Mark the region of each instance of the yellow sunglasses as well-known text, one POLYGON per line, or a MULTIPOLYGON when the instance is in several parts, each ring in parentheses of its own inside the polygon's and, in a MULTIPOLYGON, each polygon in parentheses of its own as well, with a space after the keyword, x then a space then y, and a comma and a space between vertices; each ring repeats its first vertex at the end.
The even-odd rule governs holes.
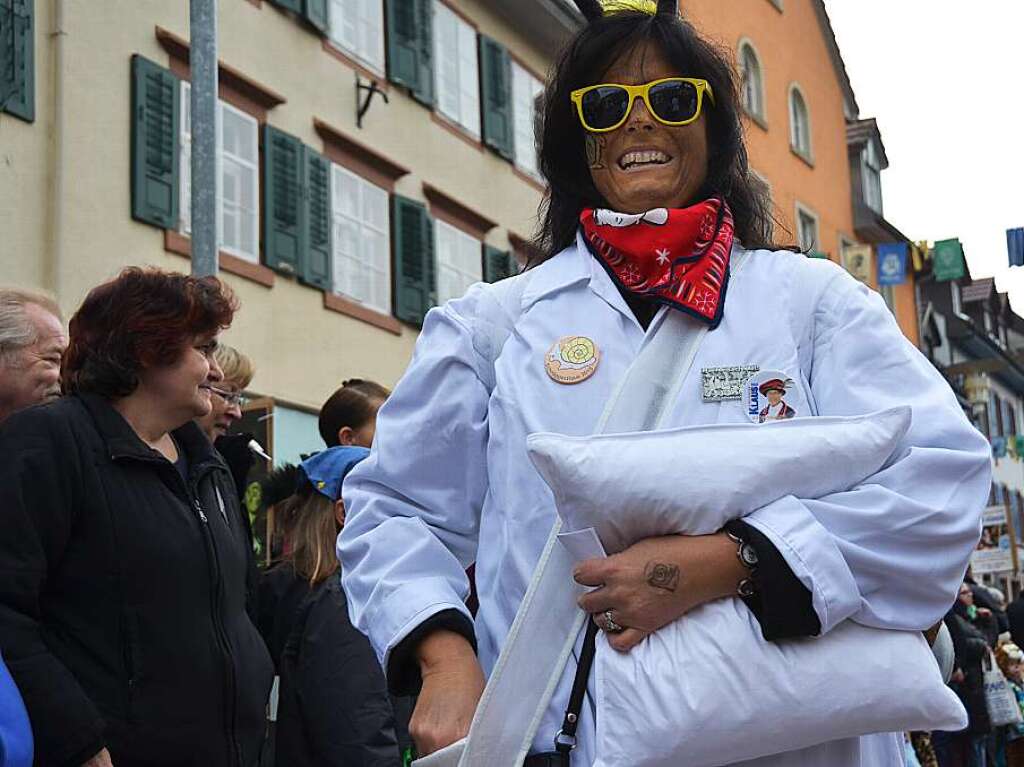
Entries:
POLYGON ((673 127, 686 126, 700 117, 705 91, 714 105, 714 95, 708 82, 704 79, 677 77, 660 79, 641 85, 630 85, 607 83, 588 86, 574 91, 569 95, 577 110, 580 121, 586 130, 593 133, 602 133, 612 131, 622 126, 631 114, 636 98, 642 98, 650 114, 661 123, 673 127))

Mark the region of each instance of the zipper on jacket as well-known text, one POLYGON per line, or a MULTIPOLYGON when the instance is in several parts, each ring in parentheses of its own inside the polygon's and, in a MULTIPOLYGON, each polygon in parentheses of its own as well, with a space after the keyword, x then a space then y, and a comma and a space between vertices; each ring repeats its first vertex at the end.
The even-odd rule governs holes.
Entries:
POLYGON ((221 617, 222 601, 221 597, 222 575, 217 549, 213 534, 199 499, 199 483, 209 472, 205 472, 203 476, 196 477, 190 487, 193 504, 203 524, 205 541, 207 545, 211 568, 212 612, 211 616, 217 637, 226 661, 225 678, 227 691, 229 714, 227 732, 233 752, 235 763, 241 767, 243 763, 241 748, 237 738, 236 726, 237 718, 237 686, 234 667, 234 657, 221 617))

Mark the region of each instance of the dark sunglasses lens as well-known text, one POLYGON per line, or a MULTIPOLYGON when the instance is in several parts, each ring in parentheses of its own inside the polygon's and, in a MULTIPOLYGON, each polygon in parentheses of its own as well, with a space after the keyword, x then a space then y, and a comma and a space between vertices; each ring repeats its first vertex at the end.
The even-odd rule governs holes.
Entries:
POLYGON ((654 85, 649 92, 649 98, 651 106, 657 117, 670 122, 681 122, 691 118, 697 113, 698 99, 698 90, 694 84, 682 81, 670 81, 654 85))
POLYGON ((613 86, 605 86, 588 91, 582 98, 582 112, 585 124, 590 128, 601 129, 612 127, 624 117, 628 108, 629 96, 624 89, 613 86))

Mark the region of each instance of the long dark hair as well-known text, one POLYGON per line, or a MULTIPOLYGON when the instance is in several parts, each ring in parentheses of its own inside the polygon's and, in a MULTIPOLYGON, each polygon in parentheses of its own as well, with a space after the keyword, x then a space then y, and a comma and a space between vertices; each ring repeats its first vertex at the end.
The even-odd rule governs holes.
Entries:
POLYGON ((542 262, 569 246, 575 239, 580 213, 584 208, 608 206, 592 180, 585 153, 585 135, 569 96, 573 90, 596 82, 620 56, 646 43, 656 44, 680 73, 707 79, 716 98, 713 108, 705 110, 709 146, 708 175, 700 196, 722 195, 734 215, 736 236, 747 249, 780 249, 772 242, 773 220, 767 186, 750 173, 741 120, 741 107, 735 72, 727 55, 699 35, 692 25, 674 13, 649 14, 625 9, 594 18, 571 41, 561 55, 545 93, 544 117, 538 148, 541 170, 550 187, 540 209, 541 229, 535 242, 539 255, 531 265, 542 262))

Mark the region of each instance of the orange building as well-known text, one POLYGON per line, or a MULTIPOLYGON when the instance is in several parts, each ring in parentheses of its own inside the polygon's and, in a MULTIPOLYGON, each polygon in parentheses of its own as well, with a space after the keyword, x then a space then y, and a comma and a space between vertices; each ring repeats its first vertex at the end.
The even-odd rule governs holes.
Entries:
MULTIPOLYGON (((777 222, 776 241, 795 244, 857 271, 845 257, 849 252, 865 254, 855 246, 908 240, 882 216, 880 173, 889 164, 875 120, 863 120, 822 0, 680 0, 683 13, 703 34, 731 52, 743 77, 743 100, 748 115, 746 130, 751 170, 769 185, 777 222)), ((918 344, 918 320, 913 272, 908 263, 906 282, 880 290, 908 339, 918 344)), ((859 276, 878 290, 874 247, 859 276)))

